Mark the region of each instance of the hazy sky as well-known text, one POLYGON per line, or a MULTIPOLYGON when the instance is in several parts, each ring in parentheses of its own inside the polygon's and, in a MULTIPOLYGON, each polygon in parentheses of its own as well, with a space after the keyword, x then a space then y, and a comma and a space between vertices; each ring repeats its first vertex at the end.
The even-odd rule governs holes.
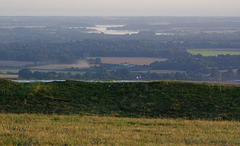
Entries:
POLYGON ((7 15, 8 16, 59 16, 240 16, 240 0, 0 0, 0 15, 3 16, 7 15))

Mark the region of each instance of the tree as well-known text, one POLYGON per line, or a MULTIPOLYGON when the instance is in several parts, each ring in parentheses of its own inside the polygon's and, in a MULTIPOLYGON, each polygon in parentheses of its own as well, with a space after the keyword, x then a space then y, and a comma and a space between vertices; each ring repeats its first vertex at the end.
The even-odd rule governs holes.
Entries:
POLYGON ((20 78, 28 79, 32 78, 33 74, 29 69, 23 69, 19 70, 18 74, 20 78))
POLYGON ((88 71, 88 73, 87 71, 84 75, 83 73, 83 78, 88 79, 92 79, 93 77, 93 73, 88 71))
POLYGON ((130 71, 126 68, 122 68, 116 71, 117 78, 118 77, 122 79, 131 79, 132 77, 132 75, 130 71))
POLYGON ((222 79, 221 74, 217 68, 211 68, 210 73, 211 73, 210 76, 212 79, 217 80, 218 80, 218 81, 222 79))
POLYGON ((237 72, 238 75, 240 75, 240 69, 238 69, 237 72))

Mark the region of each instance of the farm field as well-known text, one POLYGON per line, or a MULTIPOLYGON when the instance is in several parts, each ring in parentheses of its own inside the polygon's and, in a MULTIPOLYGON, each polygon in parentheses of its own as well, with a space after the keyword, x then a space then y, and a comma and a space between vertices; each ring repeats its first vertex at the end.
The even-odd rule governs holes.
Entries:
POLYGON ((157 119, 135 118, 125 118, 107 117, 91 116, 69 115, 53 115, 31 114, 33 115, 25 114, 0 114, 0 144, 3 145, 240 145, 240 122, 226 121, 209 121, 195 120, 173 119, 157 119))
MULTIPOLYGON (((156 61, 164 61, 168 59, 164 58, 155 58, 139 57, 100 57, 102 62, 102 63, 113 64, 118 64, 125 63, 139 65, 148 65, 156 61)), ((92 58, 96 58, 94 57, 89 57, 92 58)))
POLYGON ((195 55, 200 54, 204 56, 215 56, 223 54, 224 55, 228 55, 226 54, 233 55, 240 55, 240 49, 188 49, 187 51, 192 54, 195 55))
POLYGON ((0 78, 18 78, 18 75, 14 75, 4 74, 0 74, 0 78))

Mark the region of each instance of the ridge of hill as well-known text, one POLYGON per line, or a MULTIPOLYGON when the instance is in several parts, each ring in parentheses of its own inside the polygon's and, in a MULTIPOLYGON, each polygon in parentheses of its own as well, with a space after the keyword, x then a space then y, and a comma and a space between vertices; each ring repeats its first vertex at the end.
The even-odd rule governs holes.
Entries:
POLYGON ((100 83, 96 82, 92 83, 73 81, 43 83, 18 83, 3 79, 0 82, 0 111, 3 113, 24 113, 63 114, 100 115, 127 117, 150 117, 200 119, 215 120, 240 120, 240 90, 239 86, 231 85, 218 85, 208 84, 190 83, 167 81, 163 81, 144 83, 100 83))

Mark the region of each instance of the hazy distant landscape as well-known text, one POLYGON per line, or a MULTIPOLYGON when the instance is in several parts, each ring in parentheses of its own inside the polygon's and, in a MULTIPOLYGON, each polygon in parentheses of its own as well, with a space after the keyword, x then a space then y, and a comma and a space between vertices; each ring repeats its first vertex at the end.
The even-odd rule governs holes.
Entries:
POLYGON ((103 17, 75 16, 40 16, 36 17, 28 16, 0 16, 0 126, 0 145, 170 145, 239 145, 240 97, 240 17, 132 17, 124 16, 120 17, 114 16, 103 17))
POLYGON ((240 17, 0 17, 1 22, 0 31, 0 72, 2 76, 9 77, 6 75, 16 75, 21 78, 36 79, 132 79, 155 80, 182 80, 205 81, 215 81, 234 82, 240 80, 240 54, 239 56, 240 45, 239 41, 240 35, 240 17), (23 69, 28 69, 28 77, 17 73, 23 69))
POLYGON ((234 146, 240 145, 240 0, 69 0, 0 0, 0 145, 54 145, 84 145, 144 146, 175 145, 213 145, 234 146))

